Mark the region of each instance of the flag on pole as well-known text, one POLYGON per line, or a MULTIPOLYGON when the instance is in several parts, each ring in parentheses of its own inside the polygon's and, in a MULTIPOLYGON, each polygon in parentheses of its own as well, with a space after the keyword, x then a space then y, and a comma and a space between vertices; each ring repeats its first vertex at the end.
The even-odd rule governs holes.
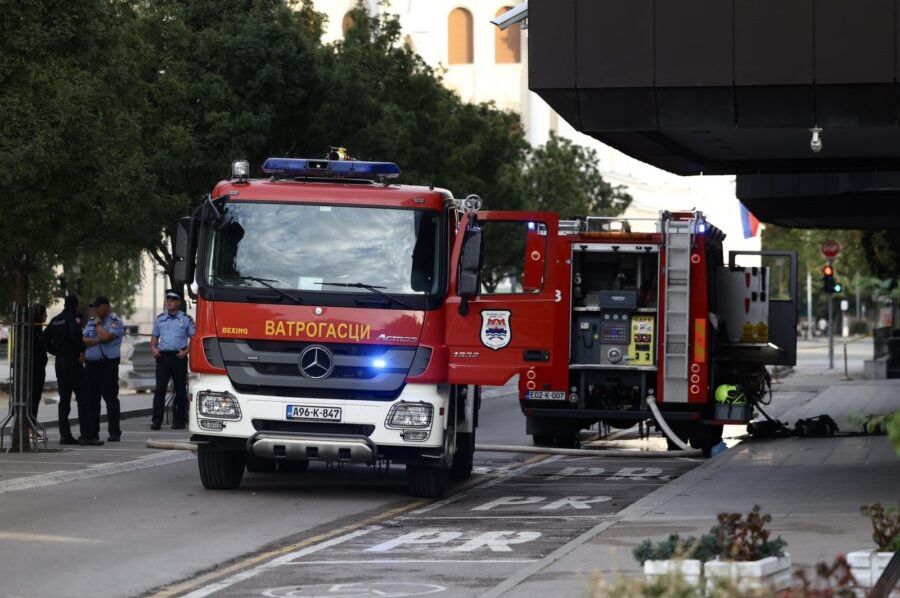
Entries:
POLYGON ((758 236, 760 221, 745 207, 743 203, 739 202, 741 209, 741 220, 743 231, 743 237, 746 239, 758 236))

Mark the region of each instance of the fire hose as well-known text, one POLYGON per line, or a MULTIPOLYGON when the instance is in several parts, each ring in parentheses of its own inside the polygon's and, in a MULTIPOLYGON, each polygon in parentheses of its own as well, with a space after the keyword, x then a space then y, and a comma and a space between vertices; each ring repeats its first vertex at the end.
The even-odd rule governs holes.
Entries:
POLYGON ((649 408, 660 428, 669 440, 683 451, 691 451, 693 450, 678 437, 671 429, 663 417, 656 404, 655 397, 651 395, 646 400, 649 408))

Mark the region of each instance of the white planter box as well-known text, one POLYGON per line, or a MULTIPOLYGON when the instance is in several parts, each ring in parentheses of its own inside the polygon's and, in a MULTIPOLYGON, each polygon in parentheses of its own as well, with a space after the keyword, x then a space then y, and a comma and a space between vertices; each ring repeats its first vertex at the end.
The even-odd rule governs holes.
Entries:
POLYGON ((700 560, 694 559, 673 559, 669 560, 649 560, 645 561, 643 566, 644 574, 649 577, 665 575, 676 572, 680 572, 687 581, 695 584, 699 583, 702 572, 702 564, 700 560))
POLYGON ((744 562, 715 560, 706 562, 704 568, 708 588, 713 587, 717 579, 729 579, 737 583, 741 588, 750 589, 772 586, 776 589, 783 589, 789 587, 791 580, 791 566, 790 555, 786 553, 783 557, 769 557, 755 561, 744 562))
POLYGON ((870 588, 875 585, 893 556, 893 552, 879 552, 874 549, 869 550, 855 551, 847 554, 847 561, 851 568, 852 573, 860 585, 866 588, 870 588))

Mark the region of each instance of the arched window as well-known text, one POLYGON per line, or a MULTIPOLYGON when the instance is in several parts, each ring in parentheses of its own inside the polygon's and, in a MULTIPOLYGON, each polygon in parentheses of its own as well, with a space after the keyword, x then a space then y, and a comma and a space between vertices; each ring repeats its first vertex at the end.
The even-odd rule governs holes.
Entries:
MULTIPOLYGON (((495 63, 519 63, 521 60, 521 27, 518 25, 513 25, 502 31, 498 28, 495 28, 495 63)), ((513 7, 502 7, 494 16, 498 16, 510 10, 513 7)))
POLYGON ((471 64, 474 58, 473 41, 473 20, 472 15, 467 9, 457 8, 450 12, 448 19, 448 64, 471 64))
POLYGON ((348 31, 354 24, 354 20, 352 15, 352 11, 348 11, 344 16, 342 20, 342 33, 345 38, 348 31))

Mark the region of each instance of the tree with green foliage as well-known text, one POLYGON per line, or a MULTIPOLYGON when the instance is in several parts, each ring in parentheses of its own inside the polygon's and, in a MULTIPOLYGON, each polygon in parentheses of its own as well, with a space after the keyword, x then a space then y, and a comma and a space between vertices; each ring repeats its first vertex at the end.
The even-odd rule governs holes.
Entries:
MULTIPOLYGON (((599 161, 595 151, 576 144, 567 139, 551 134, 550 139, 543 145, 528 151, 517 172, 504 174, 506 183, 517 200, 512 206, 501 208, 559 212, 561 218, 572 218, 588 216, 617 216, 623 214, 633 199, 622 187, 610 185, 602 176, 599 170, 599 161)), ((511 243, 506 238, 486 237, 485 251, 490 253, 493 269, 484 272, 482 282, 490 290, 494 290, 503 278, 520 274, 523 266, 522 258, 524 247, 521 243, 511 243)))
POLYGON ((4 215, 0 222, 0 274, 12 281, 14 301, 24 305, 29 298, 29 280, 33 275, 46 284, 48 266, 52 267, 78 249, 113 245, 141 245, 149 227, 139 211, 151 198, 146 194, 152 178, 144 161, 141 138, 145 99, 129 65, 134 61, 135 42, 120 25, 134 18, 131 3, 90 0, 68 5, 65 10, 37 0, 25 0, 7 5, 0 16, 0 111, 4 116, 0 124, 0 211, 4 215))
MULTIPOLYGON (((821 314, 827 310, 828 294, 822 290, 821 271, 826 262, 820 251, 821 245, 826 240, 837 240, 841 246, 841 252, 833 262, 835 277, 843 286, 843 296, 855 303, 856 284, 860 286, 861 296, 875 300, 884 296, 885 281, 873 276, 872 263, 866 252, 863 240, 867 234, 863 231, 853 230, 831 230, 786 228, 767 224, 762 234, 762 248, 766 250, 785 250, 798 252, 798 275, 802 284, 807 272, 811 273, 813 283, 814 313, 821 314)), ((805 305, 806 292, 801 292, 800 302, 805 305)))
POLYGON ((149 253, 173 281, 174 261, 171 248, 177 217, 189 214, 209 192, 216 181, 229 176, 229 167, 233 159, 244 158, 258 166, 268 154, 286 153, 306 135, 306 121, 315 114, 312 100, 318 93, 318 39, 323 18, 306 5, 297 10, 283 0, 155 0, 144 5, 134 28, 141 42, 142 58, 137 67, 150 107, 143 120, 146 155, 149 169, 157 174, 153 191, 160 201, 149 218, 157 224, 157 233, 147 244, 149 253))

